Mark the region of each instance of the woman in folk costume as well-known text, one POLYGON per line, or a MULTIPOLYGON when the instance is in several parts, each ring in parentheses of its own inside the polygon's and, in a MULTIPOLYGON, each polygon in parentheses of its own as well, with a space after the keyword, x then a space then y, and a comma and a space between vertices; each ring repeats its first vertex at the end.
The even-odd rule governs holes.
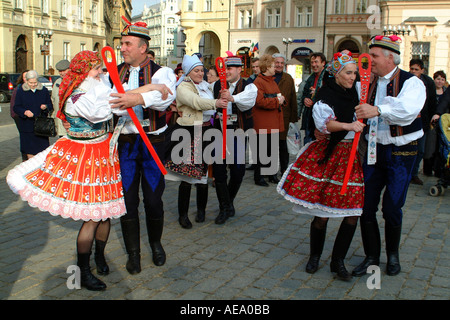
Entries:
MULTIPOLYGON (((176 181, 180 181, 178 196, 178 203, 179 223, 183 228, 188 229, 192 228, 192 224, 188 217, 188 211, 192 184, 196 186, 197 198, 197 214, 195 220, 197 222, 204 222, 205 218, 205 212, 208 196, 208 187, 207 172, 208 166, 203 158, 203 151, 209 143, 202 141, 203 135, 208 129, 212 128, 211 120, 215 113, 216 108, 221 107, 226 107, 228 101, 224 99, 214 99, 213 94, 208 83, 203 80, 204 74, 204 67, 197 55, 185 55, 183 59, 182 66, 184 73, 177 83, 177 109, 181 115, 177 120, 173 130, 182 129, 187 130, 190 135, 190 155, 189 159, 191 163, 175 161, 174 157, 166 163, 166 167, 169 169, 165 179, 176 181), (201 154, 202 158, 201 163, 196 163, 196 154, 201 154), (195 126, 200 129, 197 132, 195 126)), ((170 149, 174 148, 175 144, 170 149)))
POLYGON ((106 275, 110 272, 104 256, 104 251, 110 230, 110 218, 118 218, 126 213, 123 195, 120 169, 117 154, 109 149, 111 136, 108 129, 109 121, 112 117, 109 96, 112 92, 109 83, 100 77, 102 61, 98 53, 90 51, 82 51, 72 59, 69 70, 61 83, 59 94, 60 99, 58 117, 70 124, 66 137, 59 138, 56 143, 29 160, 15 167, 8 173, 7 181, 11 189, 32 206, 59 216, 83 221, 77 240, 77 263, 81 270, 81 286, 91 290, 102 290, 106 288, 105 284, 91 273, 89 263, 92 245, 95 238, 95 259, 98 274, 106 275))
POLYGON ((332 254, 331 271, 337 273, 338 278, 347 281, 351 279, 351 274, 345 269, 344 260, 355 231, 358 218, 362 212, 364 192, 363 176, 358 157, 356 157, 349 180, 347 191, 344 195, 340 194, 355 132, 361 132, 365 125, 357 121, 354 114, 355 108, 359 103, 358 95, 355 85, 357 70, 356 62, 352 58, 349 52, 345 52, 335 54, 328 67, 328 73, 324 78, 324 85, 318 92, 317 102, 313 108, 313 115, 316 127, 323 133, 328 135, 327 139, 317 140, 309 143, 302 148, 297 159, 285 172, 282 179, 278 185, 277 190, 286 199, 295 204, 293 211, 314 215, 310 230, 310 257, 306 267, 307 273, 313 273, 318 270, 318 265, 324 244, 328 219, 336 217, 344 217, 336 238, 332 254))

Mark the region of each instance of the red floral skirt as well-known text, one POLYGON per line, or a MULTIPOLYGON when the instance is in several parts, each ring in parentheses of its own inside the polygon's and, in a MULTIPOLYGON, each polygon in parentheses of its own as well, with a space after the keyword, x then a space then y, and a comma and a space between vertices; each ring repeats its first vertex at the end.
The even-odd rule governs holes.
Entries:
POLYGON ((352 145, 352 140, 347 140, 341 141, 335 148, 332 153, 327 162, 320 164, 317 162, 324 157, 324 154, 328 140, 314 141, 304 146, 300 152, 296 161, 287 169, 277 187, 277 191, 289 201, 295 204, 293 210, 298 212, 310 214, 316 216, 328 217, 351 216, 361 215, 364 201, 364 182, 362 169, 358 157, 356 155, 345 194, 340 194, 352 145))
POLYGON ((65 137, 58 139, 56 143, 27 161, 20 164, 8 172, 7 180, 8 184, 13 191, 21 196, 22 200, 27 201, 29 205, 62 217, 86 221, 90 220, 97 221, 105 220, 109 218, 118 218, 126 213, 123 195, 122 183, 118 156, 114 155, 112 165, 109 158, 109 147, 110 135, 92 140, 73 140, 65 137))

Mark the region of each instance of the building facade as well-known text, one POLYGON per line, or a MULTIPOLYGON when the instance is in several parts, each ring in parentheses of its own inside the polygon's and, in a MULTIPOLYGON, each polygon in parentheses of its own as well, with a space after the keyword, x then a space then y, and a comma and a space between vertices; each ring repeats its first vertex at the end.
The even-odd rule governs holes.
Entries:
POLYGON ((156 62, 162 65, 173 67, 178 63, 177 44, 177 36, 180 31, 180 15, 178 14, 179 10, 178 0, 160 0, 160 2, 149 7, 145 5, 142 14, 133 17, 133 21, 142 21, 146 23, 151 37, 150 46, 150 50, 155 51, 155 58, 156 62))
POLYGON ((14 73, 33 68, 41 74, 54 73, 54 65, 62 59, 70 59, 81 50, 100 50, 106 43, 106 34, 104 18, 104 1, 96 0, 91 1, 83 0, 0 0, 0 41, 3 45, 0 60, 0 71, 14 73))
POLYGON ((181 17, 180 22, 186 36, 185 43, 185 53, 191 55, 197 52, 202 53, 204 60, 204 65, 207 67, 214 64, 216 58, 220 56, 226 56, 226 52, 229 48, 230 26, 229 12, 230 4, 234 1, 218 0, 204 0, 200 1, 188 0, 181 0, 180 13, 181 17))

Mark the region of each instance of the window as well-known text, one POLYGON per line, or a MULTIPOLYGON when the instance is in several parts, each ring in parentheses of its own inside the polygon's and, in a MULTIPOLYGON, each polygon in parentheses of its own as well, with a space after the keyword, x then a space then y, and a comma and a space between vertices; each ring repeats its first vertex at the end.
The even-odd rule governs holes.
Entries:
POLYGON ((242 29, 243 28, 251 28, 252 26, 252 10, 241 10, 239 11, 238 28, 242 29))
POLYGON ((335 14, 344 14, 345 12, 345 0, 335 0, 335 14))
POLYGON ((94 24, 98 24, 98 7, 97 3, 93 3, 92 6, 92 21, 94 24))
POLYGON ((281 9, 279 8, 268 8, 270 9, 266 9, 266 27, 269 28, 273 27, 278 28, 281 26, 281 9))
POLYGON ((14 3, 14 8, 17 9, 22 9, 23 11, 23 0, 15 0, 14 3))
POLYGON ((188 7, 187 11, 193 11, 194 9, 194 2, 193 0, 189 0, 188 3, 188 7))
POLYGON ((78 17, 79 21, 83 21, 84 19, 84 1, 82 0, 78 0, 78 17))
POLYGON ((428 73, 429 69, 428 70, 429 66, 430 46, 430 42, 412 42, 412 47, 411 51, 412 59, 421 59, 424 63, 424 68, 426 73, 428 73))
POLYGON ((61 6, 61 17, 67 17, 67 0, 61 0, 60 4, 61 6))
POLYGON ((296 27, 310 27, 312 26, 313 12, 312 6, 307 6, 309 7, 297 7, 296 10, 296 27))
POLYGON ((81 43, 80 46, 80 51, 85 51, 86 49, 86 44, 85 43, 81 43))
POLYGON ((167 38, 166 43, 168 45, 173 45, 174 43, 174 39, 172 38, 167 38))
POLYGON ((43 15, 44 14, 48 14, 49 12, 49 4, 48 0, 41 0, 41 6, 43 15))
POLYGON ((71 61, 69 60, 71 60, 70 53, 70 42, 64 42, 63 45, 63 59, 71 61))
POLYGON ((205 0, 205 11, 212 11, 212 0, 205 0))
POLYGON ((357 0, 356 7, 356 13, 366 13, 367 7, 367 0, 357 0))

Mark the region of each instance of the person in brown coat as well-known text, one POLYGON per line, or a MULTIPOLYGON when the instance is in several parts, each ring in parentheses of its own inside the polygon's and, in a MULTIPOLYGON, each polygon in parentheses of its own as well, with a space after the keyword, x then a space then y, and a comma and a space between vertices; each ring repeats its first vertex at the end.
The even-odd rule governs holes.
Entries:
MULTIPOLYGON (((275 59, 270 55, 263 55, 260 59, 260 68, 261 72, 254 81, 255 86, 258 88, 258 92, 255 105, 253 109, 254 127, 258 136, 257 160, 254 175, 255 184, 262 186, 269 186, 261 174, 261 167, 270 167, 270 162, 266 164, 261 161, 261 156, 270 156, 272 153, 272 149, 277 150, 271 144, 272 139, 271 135, 280 133, 285 131, 284 127, 283 110, 285 99, 274 79, 275 71, 275 59), (261 155, 261 144, 267 141, 267 155, 261 155)), ((277 183, 276 172, 269 176, 269 182, 277 183)))
POLYGON ((284 55, 278 53, 272 55, 275 59, 275 80, 282 94, 285 98, 285 103, 283 106, 284 132, 281 132, 279 138, 279 155, 281 176, 284 173, 288 166, 289 160, 289 156, 286 139, 290 123, 296 123, 298 120, 297 99, 294 80, 290 74, 284 71, 286 62, 284 55))

